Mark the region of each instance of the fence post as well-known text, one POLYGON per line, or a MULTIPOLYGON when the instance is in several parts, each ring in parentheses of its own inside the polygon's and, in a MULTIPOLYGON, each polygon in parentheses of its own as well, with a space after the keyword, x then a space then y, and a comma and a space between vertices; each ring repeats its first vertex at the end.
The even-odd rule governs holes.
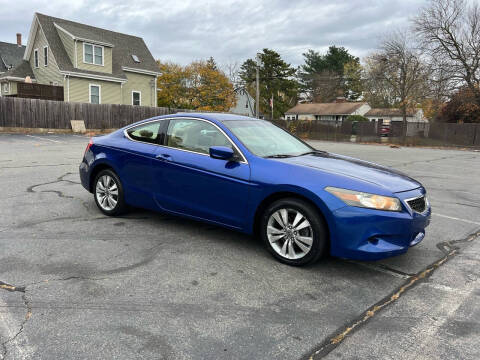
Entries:
POLYGON ((447 132, 447 128, 448 128, 446 123, 442 124, 444 125, 444 131, 443 142, 444 144, 442 145, 446 145, 447 132))
POLYGON ((474 128, 475 128, 473 137, 472 146, 475 146, 476 144, 476 143, 478 136, 478 131, 480 130, 478 130, 480 126, 480 124, 473 124, 475 125, 474 128))

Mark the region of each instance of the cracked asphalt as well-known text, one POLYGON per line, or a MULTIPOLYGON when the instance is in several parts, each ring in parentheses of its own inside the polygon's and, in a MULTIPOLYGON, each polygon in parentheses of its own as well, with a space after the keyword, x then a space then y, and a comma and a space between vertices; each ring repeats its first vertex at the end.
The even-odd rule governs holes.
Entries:
POLYGON ((407 148, 394 149, 384 146, 312 141, 315 147, 395 167, 418 179, 426 186, 433 209, 432 221, 424 241, 404 255, 379 262, 358 262, 329 257, 310 267, 294 268, 276 262, 256 239, 214 226, 137 209, 122 217, 108 219, 97 210, 92 196, 80 186, 77 169, 89 138, 72 135, 0 135, 0 359, 302 359, 419 359, 478 359, 480 334, 479 284, 480 234, 480 152, 407 148))

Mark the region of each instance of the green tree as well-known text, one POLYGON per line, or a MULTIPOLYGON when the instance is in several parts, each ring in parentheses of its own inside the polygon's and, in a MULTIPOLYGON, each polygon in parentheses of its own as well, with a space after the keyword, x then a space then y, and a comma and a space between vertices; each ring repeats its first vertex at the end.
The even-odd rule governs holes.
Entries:
MULTIPOLYGON (((260 86, 260 112, 271 118, 271 112, 270 101, 273 97, 273 118, 278 118, 284 115, 287 110, 296 104, 297 100, 297 96, 298 84, 295 78, 296 70, 289 64, 285 62, 277 52, 269 49, 263 49, 263 52, 259 54, 260 60, 259 72, 260 86)), ((255 94, 256 63, 253 59, 249 59, 244 62, 240 68, 239 75, 242 81, 251 94, 255 94)))
POLYGON ((216 62, 213 57, 209 57, 211 58, 207 59, 205 65, 210 69, 215 71, 219 71, 219 69, 216 62))
POLYGON ((298 74, 299 80, 301 84, 301 89, 311 101, 320 102, 329 102, 333 100, 338 96, 343 96, 350 100, 355 100, 359 98, 361 94, 361 90, 360 74, 361 70, 359 58, 352 55, 343 47, 330 46, 326 54, 323 55, 316 51, 310 49, 303 54, 305 63, 300 66, 298 74))

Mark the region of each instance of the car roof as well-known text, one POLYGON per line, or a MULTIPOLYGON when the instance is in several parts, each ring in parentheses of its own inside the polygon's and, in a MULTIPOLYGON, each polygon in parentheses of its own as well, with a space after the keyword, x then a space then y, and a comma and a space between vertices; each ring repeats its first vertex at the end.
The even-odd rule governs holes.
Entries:
POLYGON ((179 113, 157 116, 142 120, 132 124, 130 124, 118 130, 122 131, 129 128, 134 127, 143 123, 158 120, 179 117, 183 117, 196 118, 208 120, 212 121, 218 124, 222 123, 223 121, 238 120, 246 120, 263 121, 263 120, 255 118, 239 115, 228 113, 218 113, 186 112, 179 112, 179 113))
POLYGON ((249 117, 230 113, 207 113, 197 112, 199 113, 191 112, 193 113, 187 112, 183 112, 181 113, 177 113, 161 117, 165 117, 193 117, 216 121, 221 122, 221 121, 238 120, 260 120, 258 119, 249 117))

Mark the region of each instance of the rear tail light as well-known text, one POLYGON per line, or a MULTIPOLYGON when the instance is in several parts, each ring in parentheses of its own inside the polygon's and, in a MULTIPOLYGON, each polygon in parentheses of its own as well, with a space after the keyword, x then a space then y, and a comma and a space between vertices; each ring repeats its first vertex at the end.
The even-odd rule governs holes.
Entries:
POLYGON ((93 144, 93 140, 92 137, 89 141, 89 144, 88 142, 87 146, 85 150, 85 154, 84 152, 85 155, 89 149, 90 149, 93 144))

